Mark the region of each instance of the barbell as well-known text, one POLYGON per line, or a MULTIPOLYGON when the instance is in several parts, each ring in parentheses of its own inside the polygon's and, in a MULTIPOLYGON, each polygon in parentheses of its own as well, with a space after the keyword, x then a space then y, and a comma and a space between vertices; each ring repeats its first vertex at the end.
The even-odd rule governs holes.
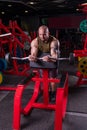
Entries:
MULTIPOLYGON (((58 58, 54 58, 50 56, 49 57, 50 59, 58 61, 57 60, 59 61, 64 60, 68 60, 70 64, 73 64, 75 60, 74 54, 72 53, 70 53, 69 57, 65 58, 64 56, 64 58, 60 57, 58 58)), ((5 55, 5 59, 8 63, 9 62, 12 60, 20 60, 24 61, 25 60, 30 60, 29 57, 30 56, 24 57, 20 58, 22 57, 12 57, 10 53, 8 53, 5 55)), ((37 60, 42 60, 44 58, 41 58, 37 57, 37 60)))

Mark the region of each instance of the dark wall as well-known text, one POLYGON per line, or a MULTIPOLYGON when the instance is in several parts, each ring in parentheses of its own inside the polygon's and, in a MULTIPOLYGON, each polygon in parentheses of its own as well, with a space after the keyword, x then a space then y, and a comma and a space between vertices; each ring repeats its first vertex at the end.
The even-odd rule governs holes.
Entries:
POLYGON ((39 18, 39 17, 40 16, 37 15, 33 16, 21 17, 21 23, 23 30, 25 30, 29 32, 32 31, 37 31, 38 28, 40 23, 39 18))
POLYGON ((80 15, 73 14, 69 15, 61 15, 57 17, 49 17, 48 20, 48 24, 49 28, 59 29, 70 28, 79 28, 79 25, 82 20, 86 19, 86 15, 84 14, 80 15))

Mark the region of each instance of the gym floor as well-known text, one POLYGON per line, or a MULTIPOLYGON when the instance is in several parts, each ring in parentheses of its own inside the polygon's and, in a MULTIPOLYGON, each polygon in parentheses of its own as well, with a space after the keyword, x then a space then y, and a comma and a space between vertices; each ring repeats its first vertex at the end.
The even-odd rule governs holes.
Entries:
MULTIPOLYGON (((69 76, 69 88, 68 101, 66 115, 63 121, 63 129, 61 130, 78 130, 76 129, 83 130, 87 130, 86 125, 87 127, 87 101, 86 103, 87 95, 87 86, 85 85, 76 86, 76 81, 77 83, 78 78, 76 75, 77 69, 78 71, 77 64, 76 62, 74 65, 70 65, 67 61, 61 61, 59 67, 59 74, 58 76, 60 77, 62 73, 67 72, 68 72, 69 76)), ((53 130, 54 128, 54 120, 55 112, 53 111, 43 110, 37 109, 33 109, 33 110, 30 115, 26 116, 21 115, 21 130, 53 130)), ((13 111, 13 107, 14 91, 0 91, 0 130, 12 130, 13 111)), ((5 85, 9 86, 9 84, 13 87, 20 82, 23 78, 24 77, 20 77, 11 75, 4 75, 4 80, 1 86, 5 84, 5 85)), ((24 106, 31 96, 33 92, 34 87, 32 82, 27 88, 24 92, 22 103, 23 101, 23 104, 24 106)))

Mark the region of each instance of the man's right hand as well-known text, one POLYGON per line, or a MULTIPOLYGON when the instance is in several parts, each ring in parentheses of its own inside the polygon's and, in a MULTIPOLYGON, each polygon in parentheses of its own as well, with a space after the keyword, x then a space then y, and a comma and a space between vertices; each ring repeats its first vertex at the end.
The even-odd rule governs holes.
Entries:
POLYGON ((29 55, 29 61, 37 61, 37 58, 35 56, 29 55))

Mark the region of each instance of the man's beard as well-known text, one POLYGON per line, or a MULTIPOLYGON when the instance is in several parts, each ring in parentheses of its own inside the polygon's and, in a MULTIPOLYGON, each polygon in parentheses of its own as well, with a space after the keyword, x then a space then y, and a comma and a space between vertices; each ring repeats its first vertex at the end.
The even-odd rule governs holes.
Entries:
POLYGON ((41 39, 41 41, 46 43, 47 41, 48 43, 48 38, 46 39, 41 39))

